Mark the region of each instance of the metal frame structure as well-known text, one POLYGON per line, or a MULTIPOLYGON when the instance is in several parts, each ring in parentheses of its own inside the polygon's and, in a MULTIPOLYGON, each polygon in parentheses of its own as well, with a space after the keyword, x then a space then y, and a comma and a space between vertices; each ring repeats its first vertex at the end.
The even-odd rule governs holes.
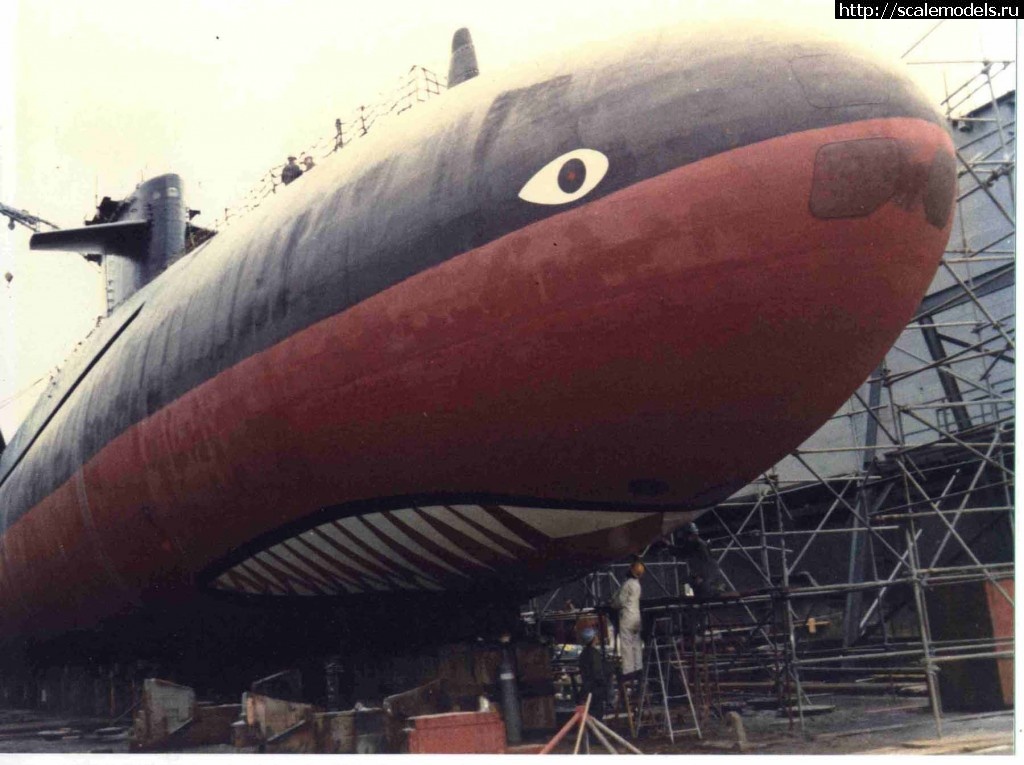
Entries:
MULTIPOLYGON (((331 135, 324 135, 296 156, 309 156, 319 160, 327 157, 366 135, 375 127, 387 122, 412 108, 441 94, 447 89, 447 85, 433 70, 414 64, 401 78, 394 89, 380 96, 377 101, 356 107, 348 118, 335 120, 335 132, 331 135)), ((232 220, 241 217, 255 209, 268 197, 276 193, 281 185, 281 164, 265 172, 248 192, 240 203, 231 208, 225 208, 223 217, 214 222, 212 228, 219 230, 230 224, 232 220)))
MULTIPOLYGON (((701 523, 727 579, 739 596, 699 605, 682 598, 680 566, 670 560, 650 560, 645 596, 668 596, 651 617, 679 614, 682 621, 707 624, 704 640, 689 643, 694 668, 720 641, 729 640, 730 653, 711 658, 717 688, 732 676, 750 685, 760 676, 782 697, 792 698, 793 721, 803 725, 811 688, 823 677, 845 679, 914 678, 925 681, 938 735, 943 733, 937 673, 952 661, 1013 658, 1013 634, 984 638, 943 637, 929 619, 929 605, 948 586, 981 583, 995 599, 1013 607, 1014 324, 1015 89, 999 97, 993 79, 1012 70, 1012 62, 976 61, 971 75, 942 101, 956 138, 959 185, 953 234, 931 290, 889 354, 861 388, 818 434, 738 495, 711 510, 701 523), (830 641, 808 639, 816 625, 841 620, 830 641)), ((605 602, 624 574, 624 566, 590 574, 582 583, 586 605, 605 602)), ((534 603, 536 619, 560 597, 558 592, 534 603)))
POLYGON ((1 203, 0 204, 0 217, 8 217, 8 229, 14 230, 15 224, 19 224, 35 232, 39 232, 44 226, 50 230, 58 230, 59 227, 47 221, 24 210, 17 210, 1 203))

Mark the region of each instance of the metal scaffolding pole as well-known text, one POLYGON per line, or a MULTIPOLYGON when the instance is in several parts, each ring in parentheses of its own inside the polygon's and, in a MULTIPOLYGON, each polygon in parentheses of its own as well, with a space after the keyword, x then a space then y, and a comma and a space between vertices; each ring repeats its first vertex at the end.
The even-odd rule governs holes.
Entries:
MULTIPOLYGON (((894 693, 894 676, 905 676, 925 685, 938 736, 942 736, 942 706, 937 671, 952 662, 1013 657, 1013 635, 948 638, 928 617, 946 586, 983 586, 1000 608, 1013 608, 1013 598, 1001 581, 1014 575, 1014 561, 1004 542, 1014 529, 1014 307, 1010 296, 1014 283, 1015 119, 1013 98, 999 94, 992 78, 1012 75, 1011 62, 963 61, 976 67, 942 102, 955 133, 958 169, 955 239, 948 247, 931 293, 924 299, 899 340, 862 387, 816 436, 730 499, 709 510, 700 526, 733 594, 701 602, 684 596, 686 569, 680 562, 649 554, 659 587, 645 588, 645 596, 660 596, 650 615, 708 616, 701 655, 710 676, 729 678, 728 689, 773 687, 804 729, 807 693, 821 677, 859 677, 872 687, 894 693)), ((618 566, 586 578, 595 605, 610 596, 618 566)), ((697 643, 688 654, 696 668, 697 643)))
POLYGON ((942 738, 941 704, 938 691, 936 674, 937 670, 934 664, 930 642, 930 630, 928 622, 922 583, 918 572, 917 559, 917 539, 914 532, 912 519, 904 531, 907 548, 907 559, 914 592, 916 612, 924 657, 927 684, 928 688, 930 703, 936 726, 937 736, 942 738))

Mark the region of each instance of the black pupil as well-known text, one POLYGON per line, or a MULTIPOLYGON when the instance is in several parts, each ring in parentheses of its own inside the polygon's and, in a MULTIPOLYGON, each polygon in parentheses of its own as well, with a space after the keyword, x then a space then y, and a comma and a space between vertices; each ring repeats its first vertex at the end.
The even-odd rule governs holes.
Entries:
POLYGON ((565 162, 559 172, 558 177, 558 183, 561 190, 568 194, 574 193, 581 188, 584 183, 586 175, 586 166, 579 158, 573 158, 565 162))

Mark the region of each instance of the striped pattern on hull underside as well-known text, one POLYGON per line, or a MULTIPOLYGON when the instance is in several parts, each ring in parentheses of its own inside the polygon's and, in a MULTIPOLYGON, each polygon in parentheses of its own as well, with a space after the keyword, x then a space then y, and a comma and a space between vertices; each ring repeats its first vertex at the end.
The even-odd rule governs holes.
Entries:
POLYGON ((482 582, 499 583, 560 576, 566 564, 576 568, 591 561, 596 565, 636 550, 656 535, 668 533, 697 515, 692 512, 591 511, 493 505, 458 504, 414 507, 352 516, 320 524, 260 550, 223 571, 209 583, 216 590, 253 595, 292 596, 345 596, 381 592, 470 590, 482 582))

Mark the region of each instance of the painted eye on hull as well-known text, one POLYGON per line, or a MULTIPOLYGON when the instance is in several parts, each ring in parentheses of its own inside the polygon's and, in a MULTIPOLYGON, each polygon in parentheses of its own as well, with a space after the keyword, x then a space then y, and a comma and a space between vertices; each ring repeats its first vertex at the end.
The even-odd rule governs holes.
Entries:
POLYGON ((580 199, 596 187, 606 174, 609 166, 608 158, 600 152, 592 149, 578 149, 562 155, 546 165, 529 179, 519 192, 519 198, 535 204, 552 205, 566 204, 580 199))

